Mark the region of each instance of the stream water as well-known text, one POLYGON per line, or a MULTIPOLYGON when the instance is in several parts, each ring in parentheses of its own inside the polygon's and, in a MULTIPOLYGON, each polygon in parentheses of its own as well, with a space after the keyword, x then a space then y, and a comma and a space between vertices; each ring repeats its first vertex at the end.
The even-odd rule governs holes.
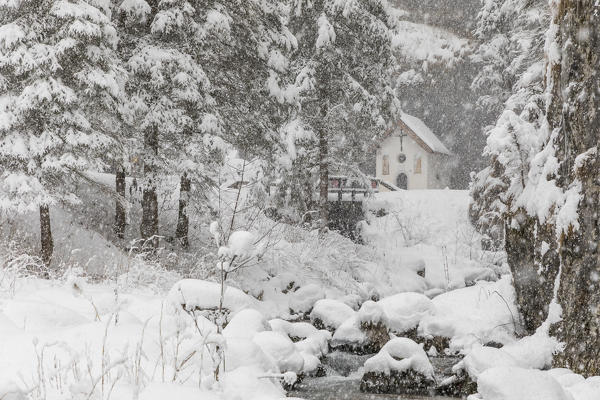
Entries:
MULTIPOLYGON (((306 378, 296 386, 294 390, 287 395, 291 397, 297 397, 309 400, 382 400, 386 399, 407 400, 453 400, 453 398, 440 396, 408 396, 393 394, 378 394, 364 393, 360 391, 360 383, 362 375, 362 367, 364 363, 371 355, 357 355, 336 351, 327 355, 323 361, 327 376, 316 378, 306 378)), ((456 361, 456 359, 440 357, 431 360, 437 376, 443 377, 456 361)))

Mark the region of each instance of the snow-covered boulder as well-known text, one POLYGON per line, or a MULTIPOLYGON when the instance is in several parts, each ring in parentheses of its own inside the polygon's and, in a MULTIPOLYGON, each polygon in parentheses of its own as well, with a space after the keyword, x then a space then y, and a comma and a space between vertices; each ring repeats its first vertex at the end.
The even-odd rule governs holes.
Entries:
POLYGON ((334 332, 331 343, 332 348, 359 353, 364 353, 363 349, 368 343, 368 338, 365 332, 361 329, 360 322, 358 318, 358 314, 357 314, 343 322, 334 332))
MULTIPOLYGON (((519 367, 527 369, 545 369, 550 367, 552 363, 552 356, 558 348, 559 345, 555 338, 550 337, 540 330, 534 335, 525 337, 517 341, 500 348, 496 348, 487 346, 476 345, 470 348, 464 359, 453 368, 457 371, 463 370, 470 376, 473 381, 477 381, 479 376, 487 370, 493 367, 519 367)), ((555 372, 559 375, 560 371, 555 372)))
POLYGON ((292 312, 297 313, 309 313, 312 309, 315 304, 318 300, 324 299, 325 295, 325 291, 321 286, 314 284, 309 284, 304 286, 303 286, 290 295, 291 298, 289 302, 289 306, 292 312))
POLYGON ((310 314, 310 319, 314 326, 320 329, 327 329, 331 331, 334 331, 346 321, 355 315, 356 313, 353 309, 344 303, 333 299, 323 299, 316 302, 310 314))
POLYGON ((454 367, 455 371, 463 370, 476 382, 480 374, 493 367, 514 367, 519 365, 518 360, 501 349, 497 349, 492 347, 483 346, 472 349, 470 353, 466 355, 464 359, 454 367))
POLYGON ((416 339, 416 328, 423 317, 433 313, 434 307, 430 299, 421 294, 409 292, 386 297, 376 302, 369 300, 363 303, 356 316, 343 322, 336 330, 333 337, 332 346, 359 353, 367 353, 378 352, 390 338, 390 333, 416 339))
POLYGON ((296 348, 294 344, 289 338, 288 336, 278 332, 268 331, 263 331, 254 335, 253 340, 264 352, 274 360, 281 373, 290 371, 298 374, 304 371, 304 358, 296 348))
POLYGON ((364 369, 364 374, 361 380, 361 390, 366 392, 406 394, 428 394, 434 383, 434 369, 421 345, 408 338, 393 338, 384 346, 379 353, 365 362, 364 369))
POLYGON ((308 323, 304 322, 291 322, 278 319, 268 321, 274 331, 288 336, 295 344, 296 349, 301 354, 304 359, 304 365, 303 372, 310 374, 316 374, 321 366, 320 358, 328 353, 329 349, 329 342, 331 338, 331 333, 326 330, 319 330, 308 323))
POLYGON ((435 311, 434 303, 425 295, 418 293, 409 292, 407 293, 401 293, 383 298, 377 302, 383 311, 387 319, 387 326, 392 332, 398 335, 402 335, 416 328, 420 322, 425 316, 432 315, 435 311))
POLYGON ((262 348, 252 340, 244 338, 230 337, 226 339, 225 356, 226 364, 225 362, 226 371, 232 371, 238 368, 250 366, 255 367, 263 371, 277 373, 279 369, 279 366, 274 358, 264 352, 262 348))
POLYGON ((289 336, 292 341, 297 342, 319 332, 319 330, 312 325, 306 322, 291 322, 280 319, 273 319, 268 322, 272 330, 283 333, 289 336))
POLYGON ((360 329, 364 332, 367 338, 367 342, 364 351, 377 352, 390 340, 389 328, 388 327, 390 322, 388 317, 380 303, 369 300, 362 305, 358 313, 358 320, 360 325, 360 329))
MULTIPOLYGON (((214 310, 218 309, 221 299, 221 284, 204 280, 190 279, 185 279, 178 282, 172 287, 167 296, 167 301, 175 307, 184 309, 188 311, 197 310, 214 310)), ((227 311, 235 313, 245 308, 259 308, 259 301, 240 290, 231 286, 226 286, 223 301, 223 306, 227 311)))
POLYGON ((486 400, 571 400, 571 398, 565 391, 558 381, 551 376, 547 371, 544 371, 514 367, 501 366, 488 369, 479 376, 478 383, 478 397, 471 397, 486 400))
MULTIPOLYGON (((418 327, 418 335, 432 341, 437 338, 446 338, 446 340, 438 340, 439 344, 448 344, 452 352, 459 352, 474 345, 492 342, 507 344, 515 341, 515 332, 518 328, 518 311, 516 305, 514 289, 511 284, 511 279, 508 275, 496 282, 479 282, 473 286, 455 290, 439 295, 432 300, 434 311, 429 315, 424 315, 418 327)), ((437 345, 438 351, 443 349, 437 345)))
POLYGON ((239 338, 252 339, 256 333, 272 329, 265 318, 259 311, 252 309, 244 309, 233 315, 233 316, 228 324, 223 331, 223 336, 226 338, 230 338, 234 337, 239 338))

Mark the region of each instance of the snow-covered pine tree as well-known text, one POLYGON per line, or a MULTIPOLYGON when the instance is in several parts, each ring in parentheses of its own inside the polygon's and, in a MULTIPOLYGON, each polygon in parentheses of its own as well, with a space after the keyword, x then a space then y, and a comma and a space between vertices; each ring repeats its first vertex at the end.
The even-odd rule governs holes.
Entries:
POLYGON ((279 103, 269 95, 266 84, 270 75, 278 73, 287 62, 286 55, 295 45, 295 40, 283 22, 278 1, 249 0, 242 2, 234 0, 197 0, 194 4, 198 11, 204 34, 198 50, 206 72, 213 86, 213 96, 222 121, 224 138, 244 154, 269 158, 272 151, 273 141, 272 136, 278 126, 279 103))
POLYGON ((518 300, 527 330, 533 332, 546 317, 552 295, 553 277, 557 270, 557 254, 554 242, 540 239, 548 228, 544 220, 539 222, 523 200, 525 191, 530 182, 530 171, 536 155, 547 140, 544 91, 544 54, 542 45, 548 22, 547 6, 545 1, 501 0, 487 0, 483 5, 475 34, 482 41, 474 58, 483 66, 473 85, 479 90, 487 89, 487 94, 479 98, 479 106, 500 116, 494 125, 487 128, 488 139, 484 154, 490 159, 490 165, 473 177, 471 192, 473 199, 470 209, 471 220, 480 232, 486 235, 494 248, 505 247, 513 277, 518 300))
POLYGON ((507 108, 490 134, 487 150, 492 159, 492 166, 478 175, 473 186, 476 201, 472 209, 478 217, 491 210, 496 211, 506 226, 505 244, 519 303, 527 327, 531 332, 544 321, 553 324, 554 332, 564 346, 554 359, 555 366, 567 367, 583 374, 594 375, 599 373, 598 357, 591 349, 600 348, 600 292, 598 285, 600 273, 598 207, 600 192, 598 183, 599 159, 597 151, 599 140, 598 98, 594 94, 600 85, 597 68, 600 56, 598 21, 598 6, 592 1, 551 1, 551 23, 547 30, 543 64, 535 60, 522 76, 507 104, 507 108), (545 79, 543 91, 538 87, 542 73, 545 79), (493 193, 498 193, 498 203, 490 199, 493 193))
POLYGON ((121 93, 118 77, 119 73, 114 51, 118 37, 109 17, 108 3, 98 0, 24 0, 20 1, 0 1, 0 92, 0 164, 3 168, 1 178, 1 206, 21 212, 39 209, 41 232, 41 254, 46 266, 51 263, 53 244, 50 221, 50 206, 62 201, 77 202, 76 198, 69 186, 87 169, 102 170, 105 150, 117 147, 116 142, 105 129, 109 128, 103 119, 115 113, 121 93))
POLYGON ((157 185, 166 174, 180 174, 180 196, 179 213, 176 236, 185 247, 188 243, 188 223, 187 208, 189 192, 192 181, 199 182, 207 175, 205 163, 211 162, 210 149, 221 129, 220 117, 213 113, 215 103, 210 94, 211 85, 200 63, 201 58, 198 51, 206 34, 196 17, 197 11, 187 0, 163 0, 158 3, 153 14, 150 6, 142 0, 123 2, 120 8, 126 24, 139 37, 134 38, 135 46, 127 62, 131 76, 127 84, 129 99, 127 118, 132 126, 136 126, 143 135, 143 156, 144 174, 142 208, 141 235, 143 239, 151 239, 154 246, 158 246, 158 202, 157 185), (152 20, 148 25, 143 23, 152 20))
MULTIPOLYGON (((328 225, 328 184, 330 171, 360 174, 358 166, 370 156, 369 147, 375 145, 374 139, 384 134, 399 115, 400 108, 392 86, 392 78, 396 68, 391 42, 395 22, 394 11, 388 3, 382 0, 349 1, 318 0, 314 1, 286 0, 289 28, 298 40, 298 49, 293 54, 287 67, 291 76, 291 84, 273 78, 270 83, 271 92, 283 102, 295 103, 296 106, 282 132, 284 154, 291 171, 301 171, 304 178, 312 177, 312 182, 299 184, 307 198, 304 202, 310 202, 316 177, 319 182, 319 217, 321 229, 328 225), (305 148, 297 149, 297 144, 303 144, 305 148)), ((298 177, 291 177, 287 180, 295 181, 298 177)))

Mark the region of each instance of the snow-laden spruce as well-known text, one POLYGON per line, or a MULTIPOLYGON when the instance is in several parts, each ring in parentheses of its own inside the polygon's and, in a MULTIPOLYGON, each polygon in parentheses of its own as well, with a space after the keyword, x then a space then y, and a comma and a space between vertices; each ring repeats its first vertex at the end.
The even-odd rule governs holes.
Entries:
POLYGON ((3 167, 0 177, 0 207, 19 212, 28 212, 39 208, 41 224, 42 257, 46 265, 50 263, 53 249, 49 207, 58 202, 75 202, 79 199, 72 192, 73 183, 88 169, 100 170, 118 153, 119 143, 114 136, 119 130, 117 111, 122 94, 123 74, 116 57, 117 32, 111 21, 109 3, 83 0, 75 2, 46 0, 32 4, 28 2, 1 2, 0 59, 0 163, 3 167))

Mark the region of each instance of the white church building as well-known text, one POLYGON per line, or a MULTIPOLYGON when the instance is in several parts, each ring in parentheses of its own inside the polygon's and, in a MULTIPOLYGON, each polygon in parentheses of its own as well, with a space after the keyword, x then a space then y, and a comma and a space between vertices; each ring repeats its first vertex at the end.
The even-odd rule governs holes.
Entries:
MULTIPOLYGON (((450 186, 449 162, 453 155, 434 133, 418 118, 404 113, 394 129, 390 131, 380 143, 376 155, 376 178, 400 188, 409 190, 420 189, 442 189, 450 186)), ((385 185, 380 185, 380 191, 386 191, 385 185)))

